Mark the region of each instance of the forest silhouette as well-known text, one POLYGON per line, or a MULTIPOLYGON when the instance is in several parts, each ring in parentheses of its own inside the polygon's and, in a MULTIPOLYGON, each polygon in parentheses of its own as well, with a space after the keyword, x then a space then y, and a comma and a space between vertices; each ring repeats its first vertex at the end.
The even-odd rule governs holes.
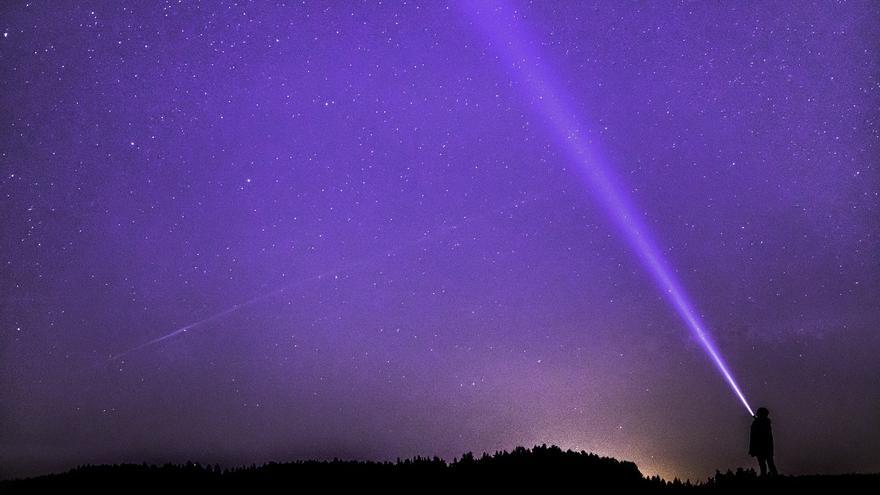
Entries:
POLYGON ((786 493, 800 491, 811 493, 880 493, 880 474, 861 474, 759 477, 753 469, 719 472, 702 482, 671 480, 643 476, 636 464, 581 451, 564 450, 555 446, 540 445, 529 449, 522 447, 476 457, 470 452, 449 462, 439 458, 418 457, 390 462, 335 460, 329 461, 299 461, 223 469, 217 465, 202 465, 197 463, 154 465, 143 464, 85 465, 63 473, 0 482, 0 493, 84 493, 107 492, 133 493, 147 492, 180 493, 197 491, 207 493, 311 492, 340 490, 389 492, 535 490, 573 490, 590 493, 738 493, 786 493))

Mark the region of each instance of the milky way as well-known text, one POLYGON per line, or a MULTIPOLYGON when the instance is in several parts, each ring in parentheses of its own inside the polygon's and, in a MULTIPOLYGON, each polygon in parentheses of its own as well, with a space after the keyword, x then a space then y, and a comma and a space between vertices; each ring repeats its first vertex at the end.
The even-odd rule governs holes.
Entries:
POLYGON ((506 52, 463 3, 97 2, 82 5, 7 1, 0 10, 0 196, 3 200, 0 293, 0 477, 44 473, 85 463, 195 461, 233 465, 295 458, 446 456, 546 443, 634 460, 644 473, 697 478, 753 462, 747 454, 749 416, 707 362, 697 335, 688 333, 642 256, 572 157, 571 138, 597 154, 675 281, 679 283, 754 407, 767 406, 773 416, 777 464, 784 473, 878 471, 880 311, 878 136, 878 6, 868 2, 846 4, 539 2, 510 1, 491 26, 522 44, 506 52), (564 106, 539 89, 546 75, 564 106), (537 57, 518 67, 516 53, 537 57), (579 124, 559 127, 559 116, 579 124))

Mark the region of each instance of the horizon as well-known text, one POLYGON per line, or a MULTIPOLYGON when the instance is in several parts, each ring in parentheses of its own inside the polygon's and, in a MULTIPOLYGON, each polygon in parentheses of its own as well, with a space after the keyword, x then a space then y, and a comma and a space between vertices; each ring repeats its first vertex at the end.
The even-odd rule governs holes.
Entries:
MULTIPOLYGON (((465 452, 449 458, 426 454, 383 459, 377 459, 328 455, 323 457, 280 460, 271 460, 246 464, 228 465, 218 462, 202 462, 196 459, 178 462, 162 461, 121 462, 109 463, 85 463, 61 470, 33 475, 5 478, 0 475, 0 481, 26 480, 43 476, 63 474, 76 470, 92 467, 141 466, 145 465, 155 467, 196 465, 205 468, 219 468, 223 471, 235 471, 241 469, 261 468, 271 465, 282 464, 316 463, 348 463, 399 464, 417 460, 428 461, 438 460, 449 466, 463 461, 464 457, 470 455, 475 459, 516 453, 521 450, 529 452, 539 449, 556 449, 566 454, 594 455, 601 459, 606 459, 624 463, 632 463, 638 470, 643 479, 658 477, 665 482, 704 483, 719 473, 728 474, 744 471, 755 476, 757 471, 754 466, 740 466, 719 468, 702 479, 694 478, 665 477, 657 473, 646 473, 631 460, 617 458, 583 450, 566 449, 553 444, 537 444, 530 446, 517 446, 511 449, 502 449, 489 452, 465 452)), ((815 476, 836 476, 859 475, 880 476, 880 471, 872 472, 783 473, 782 477, 815 476)))
POLYGON ((781 474, 880 473, 880 429, 876 429, 880 343, 880 169, 880 4, 676 3, 635 4, 457 0, 446 2, 218 2, 146 5, 126 0, 74 6, 12 1, 0 10, 0 194, 3 198, 0 275, 0 479, 87 463, 215 461, 236 465, 348 453, 367 459, 456 456, 545 444, 634 462, 644 474, 699 481, 726 469, 758 467, 750 452, 751 410, 769 407, 776 462, 781 474))

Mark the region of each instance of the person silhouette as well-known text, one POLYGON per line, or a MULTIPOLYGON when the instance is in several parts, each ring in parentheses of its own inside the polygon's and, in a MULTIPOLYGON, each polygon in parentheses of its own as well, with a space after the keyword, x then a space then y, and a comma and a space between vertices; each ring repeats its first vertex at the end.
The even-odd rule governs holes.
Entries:
POLYGON ((772 432, 768 409, 764 407, 759 407, 757 411, 750 429, 750 437, 749 454, 757 459, 759 466, 761 476, 766 476, 769 467, 769 473, 774 476, 778 474, 773 458, 774 452, 772 432))

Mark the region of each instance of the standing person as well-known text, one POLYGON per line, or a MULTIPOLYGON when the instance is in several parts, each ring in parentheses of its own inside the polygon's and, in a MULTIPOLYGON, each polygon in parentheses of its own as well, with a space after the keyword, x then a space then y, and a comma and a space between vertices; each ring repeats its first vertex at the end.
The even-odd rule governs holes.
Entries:
POLYGON ((760 407, 757 411, 750 431, 750 439, 749 454, 757 459, 759 466, 761 476, 766 476, 769 467, 769 474, 774 476, 778 474, 773 458, 774 452, 771 422, 768 409, 764 407, 760 407))

